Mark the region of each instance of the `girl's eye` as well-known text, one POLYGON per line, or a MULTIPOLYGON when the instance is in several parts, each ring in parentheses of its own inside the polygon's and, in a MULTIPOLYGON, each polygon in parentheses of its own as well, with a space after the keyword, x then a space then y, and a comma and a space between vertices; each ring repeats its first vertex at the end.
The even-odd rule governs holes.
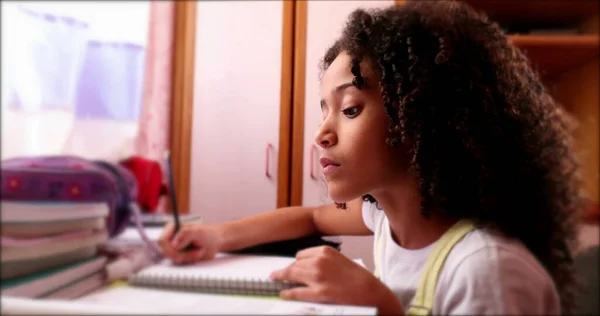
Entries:
POLYGON ((355 117, 359 114, 360 110, 360 108, 358 107, 350 107, 343 110, 342 111, 343 114, 350 118, 354 118, 355 117))

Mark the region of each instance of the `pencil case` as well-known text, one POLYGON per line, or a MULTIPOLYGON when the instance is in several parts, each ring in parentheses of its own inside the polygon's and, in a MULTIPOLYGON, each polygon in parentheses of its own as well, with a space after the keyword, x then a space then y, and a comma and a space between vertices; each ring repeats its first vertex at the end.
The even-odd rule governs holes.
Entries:
POLYGON ((137 185, 136 180, 132 173, 122 166, 102 161, 94 161, 75 156, 41 156, 39 157, 23 157, 13 158, 2 161, 1 170, 1 195, 3 201, 22 201, 69 202, 105 202, 109 204, 110 212, 106 219, 106 227, 110 237, 118 236, 127 227, 132 213, 131 209, 137 198, 137 185))

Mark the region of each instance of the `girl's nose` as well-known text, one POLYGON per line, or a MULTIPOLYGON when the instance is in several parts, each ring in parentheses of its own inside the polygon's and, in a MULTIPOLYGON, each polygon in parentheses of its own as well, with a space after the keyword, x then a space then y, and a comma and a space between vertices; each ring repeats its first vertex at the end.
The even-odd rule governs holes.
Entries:
POLYGON ((337 141, 337 137, 336 135, 329 126, 329 124, 324 123, 319 129, 315 138, 315 140, 316 144, 323 148, 323 149, 334 145, 337 141))

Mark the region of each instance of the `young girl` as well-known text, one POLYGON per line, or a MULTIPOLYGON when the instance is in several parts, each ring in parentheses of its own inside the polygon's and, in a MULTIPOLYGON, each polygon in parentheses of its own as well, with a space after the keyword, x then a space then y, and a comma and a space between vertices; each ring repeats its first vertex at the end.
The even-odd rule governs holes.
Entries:
POLYGON ((212 258, 217 252, 227 252, 259 244, 314 235, 375 235, 375 274, 371 273, 330 247, 309 248, 298 253, 296 261, 285 269, 273 272, 272 279, 300 282, 306 286, 280 292, 284 299, 376 306, 380 314, 403 314, 411 307, 425 263, 439 239, 460 220, 470 219, 477 226, 456 243, 447 256, 438 278, 431 313, 436 314, 564 314, 573 312, 574 277, 570 250, 575 240, 575 218, 579 205, 579 183, 568 122, 561 109, 545 90, 523 54, 509 42, 498 26, 459 2, 410 1, 402 6, 370 11, 358 10, 352 13, 341 37, 324 55, 320 105, 323 119, 315 140, 323 149, 320 161, 333 204, 316 207, 287 207, 240 220, 210 226, 189 224, 174 235, 172 225, 166 227, 160 242, 166 256, 180 264, 212 258), (189 244, 196 245, 196 250, 178 252, 189 244))

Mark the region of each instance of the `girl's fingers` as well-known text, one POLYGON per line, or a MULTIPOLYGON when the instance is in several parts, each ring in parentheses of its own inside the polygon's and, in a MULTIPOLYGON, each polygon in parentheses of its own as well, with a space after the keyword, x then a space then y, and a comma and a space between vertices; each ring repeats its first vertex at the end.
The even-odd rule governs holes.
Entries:
POLYGON ((173 233, 173 229, 174 229, 173 223, 168 223, 165 227, 159 238, 159 243, 161 246, 166 243, 168 243, 171 241, 173 233))
POLYGON ((189 244, 195 239, 194 233, 192 230, 183 228, 179 232, 175 234, 175 236, 171 242, 173 248, 180 250, 184 248, 189 244))
POLYGON ((339 254, 339 251, 329 246, 319 246, 317 247, 313 247, 304 249, 300 251, 296 254, 296 260, 305 259, 321 256, 328 256, 335 255, 339 254))
POLYGON ((177 250, 175 249, 167 242, 167 243, 160 244, 160 246, 162 250, 165 257, 170 258, 175 258, 177 255, 177 250))
POLYGON ((195 249, 183 252, 179 252, 175 258, 174 261, 177 263, 189 263, 198 261, 204 258, 206 252, 206 248, 195 248, 195 249))
POLYGON ((166 257, 172 258, 176 255, 177 251, 172 247, 171 242, 173 231, 173 227, 172 223, 169 223, 165 228, 158 241, 158 244, 166 257))
POLYGON ((304 264, 298 262, 294 262, 294 263, 283 269, 277 270, 272 272, 270 276, 273 280, 278 281, 286 281, 293 282, 301 284, 307 284, 312 283, 314 278, 311 270, 304 266, 304 264))
POLYGON ((322 297, 323 296, 318 294, 312 287, 298 287, 296 288, 288 289, 280 291, 280 297, 285 300, 309 301, 312 302, 324 302, 326 298, 322 297))

